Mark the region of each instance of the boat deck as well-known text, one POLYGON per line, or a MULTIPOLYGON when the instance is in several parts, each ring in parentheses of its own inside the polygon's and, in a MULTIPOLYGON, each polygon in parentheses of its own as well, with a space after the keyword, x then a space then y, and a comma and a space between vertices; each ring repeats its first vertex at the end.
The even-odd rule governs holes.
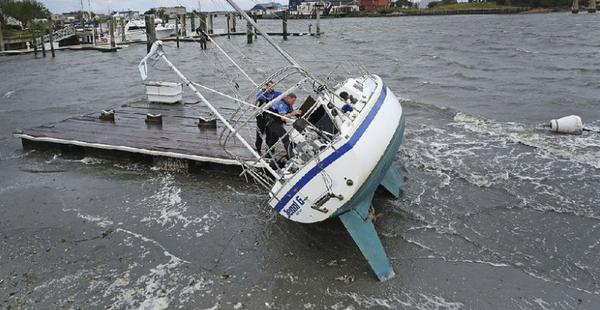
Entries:
MULTIPOLYGON (((231 158, 219 144, 219 138, 225 127, 220 121, 213 116, 207 108, 200 104, 175 104, 171 105, 151 103, 144 101, 129 103, 114 109, 114 119, 100 119, 101 111, 95 113, 69 118, 65 120, 19 131, 14 133, 16 137, 21 138, 24 148, 45 148, 56 149, 66 152, 82 153, 86 156, 105 157, 124 157, 132 160, 170 158, 192 161, 196 163, 212 163, 226 165, 240 165, 237 161, 231 158), (147 113, 154 115, 162 114, 162 124, 147 122, 147 113), (207 123, 201 120, 215 120, 207 123)), ((228 142, 227 150, 249 161, 253 158, 251 154, 238 139, 228 142)), ((255 135, 252 124, 248 129, 239 133, 253 146, 255 135)), ((223 108, 220 112, 226 119, 234 110, 223 108)))

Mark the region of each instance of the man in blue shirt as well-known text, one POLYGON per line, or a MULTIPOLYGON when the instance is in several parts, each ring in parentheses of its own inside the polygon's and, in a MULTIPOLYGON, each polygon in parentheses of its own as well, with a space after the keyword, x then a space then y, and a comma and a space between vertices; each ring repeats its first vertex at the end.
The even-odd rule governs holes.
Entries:
POLYGON ((273 147, 279 139, 281 139, 285 147, 288 159, 293 157, 293 150, 290 144, 289 136, 287 135, 284 126, 286 118, 290 118, 302 114, 301 110, 293 108, 297 97, 294 93, 290 93, 283 99, 273 104, 269 110, 279 115, 279 116, 270 114, 271 119, 268 121, 267 130, 270 134, 267 140, 267 145, 270 150, 273 147))
MULTIPOLYGON (((275 83, 271 80, 265 84, 266 87, 260 90, 255 98, 255 100, 253 103, 252 111, 268 102, 269 102, 281 94, 281 92, 273 89, 275 83)), ((268 116, 259 113, 256 117, 257 127, 256 140, 255 144, 256 150, 260 156, 263 141, 262 137, 266 134, 266 141, 268 141, 270 133, 268 131, 266 127, 268 116)))

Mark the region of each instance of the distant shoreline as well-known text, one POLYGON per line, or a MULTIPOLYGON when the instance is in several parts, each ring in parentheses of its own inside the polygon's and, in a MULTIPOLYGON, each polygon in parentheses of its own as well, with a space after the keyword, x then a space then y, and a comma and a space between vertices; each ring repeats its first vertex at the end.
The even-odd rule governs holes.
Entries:
POLYGON ((388 12, 375 11, 363 12, 346 16, 351 18, 360 17, 389 17, 412 16, 429 16, 452 15, 471 15, 494 14, 535 14, 540 13, 563 12, 569 12, 571 9, 552 9, 540 8, 518 7, 509 7, 507 8, 483 8, 449 9, 410 10, 404 10, 388 12))

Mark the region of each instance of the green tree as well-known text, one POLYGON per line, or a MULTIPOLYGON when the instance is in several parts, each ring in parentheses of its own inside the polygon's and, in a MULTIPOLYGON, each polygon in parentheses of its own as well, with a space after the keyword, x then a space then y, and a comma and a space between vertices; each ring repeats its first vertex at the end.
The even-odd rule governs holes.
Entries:
POLYGON ((439 1, 432 1, 427 4, 427 8, 434 8, 440 5, 442 3, 439 1))
POLYGON ((49 18, 51 14, 49 10, 40 2, 36 0, 0 0, 0 15, 4 19, 9 16, 14 18, 23 23, 23 25, 28 25, 30 21, 36 18, 49 18))
POLYGON ((394 1, 393 6, 397 8, 406 7, 412 7, 413 5, 413 3, 409 0, 399 0, 395 2, 394 1))

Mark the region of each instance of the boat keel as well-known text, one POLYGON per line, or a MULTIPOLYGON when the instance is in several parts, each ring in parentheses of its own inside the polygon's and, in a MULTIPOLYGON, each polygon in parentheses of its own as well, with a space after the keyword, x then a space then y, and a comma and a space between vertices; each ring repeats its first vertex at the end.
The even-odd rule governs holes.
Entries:
POLYGON ((399 199, 400 193, 400 188, 404 185, 405 181, 405 177, 395 168, 392 163, 387 171, 382 180, 380 184, 390 193, 399 199))
POLYGON ((371 204, 372 195, 367 199, 363 199, 353 208, 349 211, 339 216, 339 217, 367 260, 380 281, 385 281, 394 277, 395 274, 382 245, 368 212, 371 204))

